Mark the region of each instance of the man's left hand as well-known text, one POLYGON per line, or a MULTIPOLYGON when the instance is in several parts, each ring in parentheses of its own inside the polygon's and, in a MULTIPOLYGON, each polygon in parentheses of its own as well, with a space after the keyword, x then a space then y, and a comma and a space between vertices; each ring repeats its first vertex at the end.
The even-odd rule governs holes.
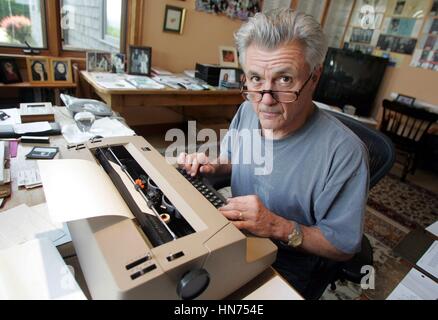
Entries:
POLYGON ((264 237, 272 237, 276 223, 279 217, 266 208, 258 196, 250 196, 238 197, 229 199, 227 205, 219 209, 224 216, 230 220, 233 220, 233 224, 239 229, 244 229, 257 236, 264 237))

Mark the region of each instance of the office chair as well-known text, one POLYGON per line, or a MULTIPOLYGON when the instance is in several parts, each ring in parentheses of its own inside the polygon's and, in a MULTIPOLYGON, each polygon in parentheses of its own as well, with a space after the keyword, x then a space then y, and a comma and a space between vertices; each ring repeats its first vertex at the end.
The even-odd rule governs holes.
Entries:
POLYGON ((419 157, 425 137, 431 125, 438 120, 438 115, 424 110, 408 106, 395 101, 383 100, 383 114, 380 131, 387 135, 394 143, 399 155, 406 158, 402 161, 403 167, 401 181, 405 181, 408 173, 414 174, 417 166, 419 157))
MULTIPOLYGON (((338 113, 326 111, 335 117, 356 134, 364 143, 368 150, 369 156, 370 190, 390 171, 395 161, 395 149, 393 144, 389 138, 380 132, 363 124, 351 117, 338 113)), ((337 273, 331 283, 331 289, 335 291, 336 287, 335 283, 338 279, 342 281, 347 280, 357 284, 360 284, 364 274, 360 273, 363 266, 373 266, 373 251, 369 239, 363 234, 361 250, 350 260, 341 264, 337 273)))
MULTIPOLYGON (((323 110, 336 118, 356 134, 363 142, 367 148, 369 153, 370 189, 376 185, 391 169, 395 160, 395 151, 394 146, 390 139, 382 133, 363 124, 351 117, 338 113, 327 110, 323 110)), ((357 284, 360 284, 364 274, 360 273, 363 266, 373 266, 373 250, 368 238, 364 235, 362 239, 361 251, 348 261, 340 263, 334 263, 330 272, 334 276, 328 281, 327 285, 331 284, 331 289, 336 290, 335 282, 338 280, 347 280, 357 284)), ((220 176, 218 177, 208 177, 210 183, 218 190, 230 185, 230 176, 220 176)), ((315 299, 319 299, 326 289, 322 291, 314 294, 315 299)))

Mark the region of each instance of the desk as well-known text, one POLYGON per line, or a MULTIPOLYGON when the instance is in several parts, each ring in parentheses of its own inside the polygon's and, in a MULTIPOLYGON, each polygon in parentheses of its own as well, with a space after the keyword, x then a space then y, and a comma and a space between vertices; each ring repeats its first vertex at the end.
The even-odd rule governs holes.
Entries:
MULTIPOLYGON (((269 268, 231 295, 228 299, 243 299, 247 297, 250 299, 277 299, 300 300, 304 299, 276 273, 274 269, 269 268)), ((43 188, 28 190, 18 189, 17 182, 17 178, 18 172, 23 165, 29 166, 36 165, 36 160, 24 160, 24 156, 31 147, 27 146, 19 145, 18 153, 18 157, 11 159, 12 195, 6 202, 4 207, 0 211, 1 212, 15 207, 21 204, 26 204, 29 206, 34 206, 45 202, 45 197, 43 188)), ((72 242, 57 248, 66 263, 74 268, 77 282, 87 297, 91 298, 83 275, 72 242)), ((73 122, 64 108, 55 108, 55 117, 56 121, 63 125, 73 122)), ((51 145, 60 147, 66 145, 66 142, 62 136, 51 137, 51 145)))
POLYGON ((133 126, 145 124, 148 113, 155 108, 168 108, 179 113, 184 114, 184 107, 220 107, 219 110, 224 115, 224 108, 229 108, 233 115, 243 100, 239 90, 235 89, 231 90, 227 89, 197 91, 181 89, 144 90, 140 89, 123 90, 109 89, 104 88, 98 85, 90 74, 85 71, 81 71, 81 76, 88 84, 91 88, 105 103, 111 107, 113 111, 119 112, 126 120, 129 125, 133 126))

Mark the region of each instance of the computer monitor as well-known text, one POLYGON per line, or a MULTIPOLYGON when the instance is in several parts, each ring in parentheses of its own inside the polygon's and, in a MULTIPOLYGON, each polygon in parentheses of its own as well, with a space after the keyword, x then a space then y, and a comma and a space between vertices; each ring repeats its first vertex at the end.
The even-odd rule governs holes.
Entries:
POLYGON ((314 100, 320 102, 341 108, 347 105, 355 106, 357 115, 366 117, 370 116, 372 108, 388 63, 388 59, 364 54, 360 52, 354 52, 343 49, 329 48, 324 65, 323 73, 316 90, 314 100))

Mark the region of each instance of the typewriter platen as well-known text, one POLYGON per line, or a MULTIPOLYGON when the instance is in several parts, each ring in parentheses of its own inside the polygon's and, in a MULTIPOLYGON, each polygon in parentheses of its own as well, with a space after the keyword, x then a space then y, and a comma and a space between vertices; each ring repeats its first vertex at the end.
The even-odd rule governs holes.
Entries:
POLYGON ((113 183, 135 217, 134 220, 112 217, 93 218, 72 222, 68 224, 81 267, 93 299, 221 299, 235 291, 271 265, 275 259, 277 248, 269 239, 245 236, 217 210, 223 200, 219 195, 203 188, 194 181, 189 181, 176 168, 172 166, 142 137, 125 137, 99 140, 87 143, 85 147, 65 149, 61 153, 63 158, 75 158, 98 162, 107 174, 109 179, 102 183, 113 183))

